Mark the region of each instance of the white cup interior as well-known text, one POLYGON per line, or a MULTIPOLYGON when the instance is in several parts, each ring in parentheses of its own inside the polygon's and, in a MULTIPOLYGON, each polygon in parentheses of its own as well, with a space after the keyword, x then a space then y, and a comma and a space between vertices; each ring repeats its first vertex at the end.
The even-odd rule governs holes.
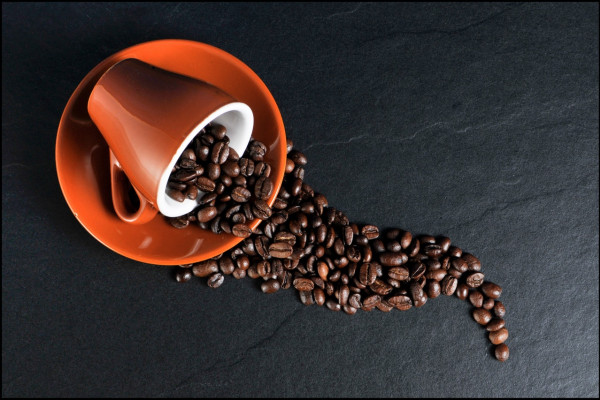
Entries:
POLYGON ((211 114, 204 120, 199 123, 189 134, 182 143, 173 157, 167 168, 163 173, 160 180, 157 196, 157 206, 160 213, 168 217, 177 217, 188 213, 196 207, 199 201, 205 193, 200 191, 196 200, 191 200, 186 198, 183 202, 179 202, 167 195, 167 183, 172 170, 181 155, 190 143, 205 126, 212 122, 223 125, 227 130, 227 135, 230 140, 229 146, 235 150, 240 156, 244 153, 251 137, 254 120, 253 114, 250 108, 245 103, 235 102, 226 105, 220 108, 211 114))

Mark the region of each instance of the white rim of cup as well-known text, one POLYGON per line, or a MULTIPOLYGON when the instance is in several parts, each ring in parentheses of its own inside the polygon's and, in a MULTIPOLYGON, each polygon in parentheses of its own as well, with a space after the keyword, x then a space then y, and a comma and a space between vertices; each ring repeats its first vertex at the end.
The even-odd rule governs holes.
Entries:
POLYGON ((254 122, 253 113, 249 106, 240 102, 233 102, 221 107, 212 113, 199 123, 187 136, 178 149, 160 178, 157 196, 157 207, 160 213, 168 217, 177 217, 189 213, 198 205, 198 201, 202 198, 205 192, 200 191, 196 200, 191 200, 187 198, 182 202, 178 202, 166 194, 168 180, 172 170, 181 155, 188 145, 206 125, 212 122, 218 123, 224 126, 227 130, 227 135, 230 139, 229 147, 233 148, 240 156, 244 153, 250 140, 254 122))

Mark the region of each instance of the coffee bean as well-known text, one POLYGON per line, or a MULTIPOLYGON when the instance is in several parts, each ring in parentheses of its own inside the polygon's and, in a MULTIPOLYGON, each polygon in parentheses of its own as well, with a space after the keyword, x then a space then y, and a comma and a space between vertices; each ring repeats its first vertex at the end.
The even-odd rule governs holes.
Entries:
POLYGON ((461 256, 462 259, 465 260, 468 266, 468 270, 471 271, 480 271, 481 269, 481 263, 479 259, 473 255, 469 253, 464 252, 461 256))
POLYGON ((211 220, 216 217, 217 213, 217 211, 216 207, 204 207, 198 211, 196 215, 197 217, 197 221, 200 222, 207 222, 211 220))
POLYGON ((500 318, 493 318, 486 326, 486 330, 490 332, 500 330, 498 329, 504 328, 505 324, 505 323, 504 319, 500 318))
POLYGON ((216 186, 215 182, 206 177, 198 177, 196 183, 195 182, 196 185, 201 191, 206 192, 211 192, 215 191, 216 187, 216 186))
POLYGON ((241 269, 239 268, 235 268, 232 274, 232 276, 236 279, 242 279, 247 275, 246 270, 241 269))
POLYGON ((425 277, 429 280, 437 281, 441 281, 446 275, 447 271, 441 268, 437 269, 431 270, 426 271, 425 277))
POLYGON ((316 305, 322 306, 325 304, 326 296, 324 290, 318 287, 314 289, 313 294, 315 301, 316 305))
POLYGON ((468 270, 468 265, 466 261, 461 258, 455 258, 451 260, 451 267, 453 268, 462 274, 468 270))
POLYGON ((293 246, 286 242, 275 242, 269 246, 269 253, 271 257, 280 258, 286 258, 292 255, 293 251, 294 251, 293 246))
POLYGON ((456 296, 461 300, 466 300, 467 297, 469 293, 469 287, 467 284, 463 283, 459 283, 455 292, 456 296))
POLYGON ((387 275, 391 278, 400 281, 406 281, 410 278, 408 269, 404 267, 392 267, 387 270, 387 275))
POLYGON ((377 271, 375 265, 370 263, 363 263, 359 271, 359 278, 360 282, 364 285, 369 285, 374 283, 377 277, 377 271))
POLYGON ((252 234, 252 231, 247 225, 243 224, 236 224, 231 228, 231 232, 234 236, 239 237, 247 238, 248 237, 252 234))
POLYGON ((207 285, 211 288, 217 288, 221 286, 224 281, 224 276, 220 273, 216 273, 212 274, 209 278, 207 282, 207 285))
POLYGON ((281 287, 280 282, 276 279, 268 279, 261 284, 261 289, 263 293, 267 293, 269 294, 277 292, 280 288, 281 287))
POLYGON ((368 240, 372 240, 378 238, 379 236, 379 230, 377 226, 373 225, 364 225, 361 230, 361 234, 365 236, 368 240))
POLYGON ((480 286, 481 290, 488 298, 495 299, 499 298, 502 292, 502 288, 499 286, 491 282, 485 282, 480 286))
POLYGON ((189 225, 189 221, 187 217, 183 216, 181 217, 169 218, 169 221, 172 226, 179 229, 183 229, 189 225))
POLYGON ((495 300, 491 298, 487 297, 484 296, 484 299, 482 307, 487 310, 492 310, 495 304, 495 300))
POLYGON ((186 196, 182 191, 171 188, 168 188, 166 192, 168 196, 169 196, 173 199, 179 202, 183 202, 185 200, 186 196))
MULTIPOLYGON (((169 181, 167 184, 168 188, 173 190, 182 192, 183 191, 188 187, 188 185, 184 183, 173 181, 169 181)), ((178 194, 173 195, 168 191, 166 193, 175 199, 177 195, 178 194)))
POLYGON ((249 145, 248 147, 248 151, 254 161, 262 161, 264 156, 266 153, 267 149, 265 145, 261 142, 256 140, 252 140, 249 145))
POLYGON ((385 253, 379 254, 379 260, 382 265, 392 267, 399 266, 403 263, 403 259, 402 254, 404 253, 397 253, 387 252, 385 253))
POLYGON ((441 293, 441 286, 439 282, 437 281, 432 281, 428 280, 424 289, 428 297, 433 299, 434 298, 438 297, 441 293))
POLYGON ((374 308, 381 301, 381 297, 379 295, 375 294, 373 295, 367 296, 362 302, 362 308, 374 308))
POLYGON ((218 263, 214 260, 206 260, 195 264, 192 268, 192 272, 195 276, 203 278, 207 277, 215 273, 219 272, 218 263))
POLYGON ((293 285, 297 290, 302 291, 314 290, 314 283, 312 280, 305 278, 297 278, 293 280, 293 285))
POLYGON ((326 301, 326 307, 333 311, 340 311, 342 307, 341 306, 340 304, 336 302, 332 299, 330 299, 326 301))
POLYGON ((450 247, 451 243, 451 242, 450 238, 446 237, 439 237, 438 239, 437 237, 436 243, 442 248, 442 252, 445 253, 447 252, 450 247))
POLYGON ((482 293, 478 291, 472 291, 469 295, 469 300, 472 305, 477 308, 481 308, 483 305, 484 297, 482 293))
POLYGON ((186 282, 190 280, 192 276, 192 272, 188 269, 190 268, 185 268, 177 267, 177 268, 175 272, 175 277, 176 281, 182 283, 186 282))
POLYGON ((244 176, 249 177, 253 175, 254 171, 254 163, 255 162, 250 159, 243 157, 239 160, 240 175, 241 174, 244 176))
POLYGON ((239 186, 237 186, 232 190, 231 195, 232 199, 235 201, 239 203, 247 202, 250 198, 251 196, 251 192, 247 189, 243 187, 239 186))
POLYGON ((226 275, 228 275, 232 274, 235 268, 234 262, 233 261, 230 257, 226 256, 221 258, 218 262, 219 268, 222 273, 226 275))
POLYGON ((425 264, 420 261, 416 260, 414 260, 407 263, 407 267, 409 270, 410 275, 410 279, 414 280, 418 280, 420 278, 425 274, 426 270, 425 264))
POLYGON ((487 310, 483 308, 478 308, 473 311, 473 317, 477 323, 484 326, 488 324, 492 318, 492 317, 491 313, 487 310))
POLYGON ((296 150, 292 150, 288 155, 288 159, 289 158, 297 165, 303 166, 307 164, 307 160, 306 156, 302 153, 296 150))
POLYGON ((392 291, 393 287, 384 281, 380 279, 375 279, 375 280, 369 287, 372 291, 382 296, 389 294, 392 291))
POLYGON ((505 306, 504 306, 502 302, 498 301, 495 301, 495 303, 493 307, 493 311, 496 316, 500 318, 502 318, 505 316, 506 312, 505 306))
POLYGON ((450 275, 446 275, 442 280, 440 284, 441 284, 441 290, 442 294, 449 296, 451 296, 455 291, 457 287, 458 283, 457 279, 454 277, 450 275))
POLYGON ((401 311, 405 311, 411 308, 413 304, 412 300, 408 296, 404 295, 396 295, 387 298, 388 303, 390 304, 396 308, 401 311))
POLYGON ((469 287, 474 288, 480 287, 483 284, 484 280, 484 274, 479 272, 473 272, 468 275, 466 279, 466 283, 469 287))
POLYGON ((443 253, 442 247, 438 245, 433 243, 429 243, 422 246, 422 252, 429 257, 436 258, 440 257, 443 253))
POLYGON ((498 329, 500 330, 490 332, 488 336, 491 343, 497 345, 505 342, 507 339, 509 335, 508 330, 505 328, 498 329))
POLYGON ((271 209, 265 201, 261 199, 256 199, 254 203, 252 205, 252 212, 255 217, 263 220, 267 219, 272 215, 272 211, 271 209))
POLYGON ((272 181, 268 176, 262 176, 256 181, 255 186, 254 193, 257 198, 265 200, 270 197, 273 191, 274 185, 272 181))
POLYGON ((495 355, 496 359, 502 362, 506 361, 509 357, 509 350, 508 346, 504 343, 500 343, 502 344, 497 345, 495 349, 495 355))
POLYGON ((211 155, 211 159, 212 163, 217 164, 222 164, 226 162, 229 155, 229 147, 224 141, 220 141, 215 143, 212 149, 211 155))

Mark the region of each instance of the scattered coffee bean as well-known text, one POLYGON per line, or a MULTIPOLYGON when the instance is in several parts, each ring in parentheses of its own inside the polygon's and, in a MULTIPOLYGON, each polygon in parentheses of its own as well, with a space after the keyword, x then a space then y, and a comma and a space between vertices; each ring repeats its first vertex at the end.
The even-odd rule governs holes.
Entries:
POLYGON ((497 345, 495 349, 495 355, 496 359, 502 362, 506 361, 509 357, 509 350, 508 346, 504 343, 500 343, 502 344, 497 345))

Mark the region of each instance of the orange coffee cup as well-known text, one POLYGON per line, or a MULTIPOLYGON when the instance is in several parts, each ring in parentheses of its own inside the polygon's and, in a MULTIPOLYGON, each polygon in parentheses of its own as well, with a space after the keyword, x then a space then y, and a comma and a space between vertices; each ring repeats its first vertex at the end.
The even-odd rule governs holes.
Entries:
POLYGON ((197 134, 209 123, 214 122, 225 126, 230 140, 229 146, 242 156, 250 140, 254 119, 251 109, 220 89, 205 82, 156 67, 136 59, 129 58, 118 62, 103 74, 91 92, 88 103, 88 113, 108 144, 110 151, 111 189, 114 209, 120 220, 134 224, 143 224, 153 219, 158 212, 169 217, 184 215, 195 208, 203 193, 195 200, 187 199, 180 203, 167 195, 167 184, 170 173, 181 154, 197 134), (130 200, 130 192, 132 186, 139 200, 139 206, 130 200))

